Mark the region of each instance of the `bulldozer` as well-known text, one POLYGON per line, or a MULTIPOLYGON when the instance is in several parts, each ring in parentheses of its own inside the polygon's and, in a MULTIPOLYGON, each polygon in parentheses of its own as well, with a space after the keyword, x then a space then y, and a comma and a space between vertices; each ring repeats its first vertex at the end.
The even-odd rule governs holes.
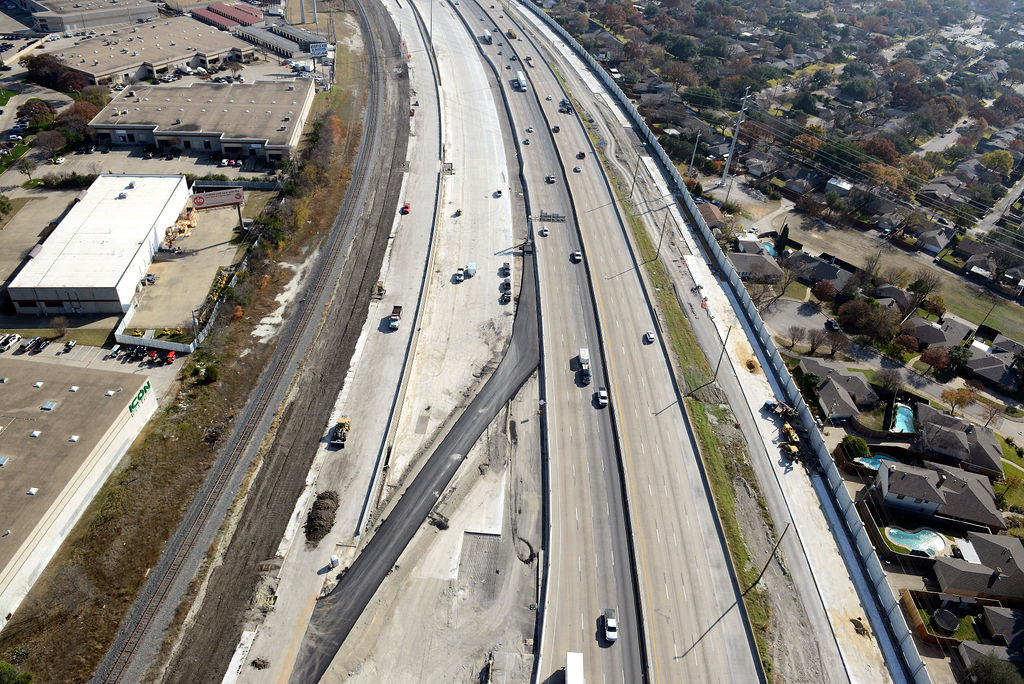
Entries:
POLYGON ((382 281, 376 281, 371 294, 371 299, 379 300, 383 298, 386 293, 386 289, 382 281))
POLYGON ((348 416, 340 416, 336 424, 333 429, 330 440, 330 446, 337 448, 344 448, 350 428, 350 420, 348 416))

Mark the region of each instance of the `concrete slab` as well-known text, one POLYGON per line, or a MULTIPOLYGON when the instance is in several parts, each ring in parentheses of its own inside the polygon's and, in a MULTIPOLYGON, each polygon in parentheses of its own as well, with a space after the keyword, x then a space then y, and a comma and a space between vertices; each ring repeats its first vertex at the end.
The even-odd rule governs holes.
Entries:
POLYGON ((138 306, 129 324, 129 328, 159 328, 191 325, 191 312, 201 306, 209 292, 218 268, 232 265, 242 245, 230 242, 238 225, 237 212, 233 206, 199 211, 197 226, 189 237, 178 240, 177 245, 188 255, 164 262, 158 255, 148 272, 159 277, 155 284, 142 287, 137 293, 138 306))

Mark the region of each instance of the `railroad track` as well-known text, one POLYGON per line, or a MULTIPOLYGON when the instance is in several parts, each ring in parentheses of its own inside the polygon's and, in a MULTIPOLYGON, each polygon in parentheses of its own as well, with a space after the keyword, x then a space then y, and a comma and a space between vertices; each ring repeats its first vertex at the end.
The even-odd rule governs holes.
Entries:
MULTIPOLYGON (((218 466, 213 484, 203 495, 202 503, 192 516, 186 532, 173 550, 171 560, 163 570, 152 593, 143 606, 126 639, 119 649, 110 669, 95 680, 106 683, 119 682, 126 672, 131 661, 196 545, 200 537, 257 430, 309 324, 319 313, 315 304, 328 286, 343 251, 338 247, 344 236, 344 218, 350 216, 355 193, 348 191, 334 224, 314 281, 307 289, 304 301, 300 304, 296 325, 290 326, 283 347, 273 357, 269 373, 259 384, 249 416, 239 430, 227 455, 218 466)), ((375 38, 367 50, 368 57, 369 83, 366 125, 353 171, 353 179, 367 178, 381 130, 382 104, 380 96, 383 76, 382 57, 377 48, 384 40, 374 23, 370 22, 363 2, 355 2, 364 35, 374 34, 375 38)), ((387 165, 387 180, 377 188, 388 188, 401 164, 405 151, 396 149, 391 164, 387 165)), ((371 239, 376 240, 389 234, 391 223, 378 216, 371 239)), ((367 293, 377 275, 364 268, 359 285, 367 293)), ((353 297, 347 311, 339 312, 346 320, 346 326, 351 326, 355 304, 353 297)))

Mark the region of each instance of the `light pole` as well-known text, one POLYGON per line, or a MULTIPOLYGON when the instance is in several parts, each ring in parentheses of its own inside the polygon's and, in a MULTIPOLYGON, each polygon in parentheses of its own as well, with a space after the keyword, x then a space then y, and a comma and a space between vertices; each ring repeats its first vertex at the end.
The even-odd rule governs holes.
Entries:
POLYGON ((688 169, 687 176, 688 178, 691 175, 697 149, 701 135, 701 131, 698 131, 694 144, 688 169))
POLYGON ((666 207, 666 212, 656 253, 655 260, 658 260, 660 257, 660 251, 668 221, 669 215, 668 207, 666 207))
POLYGON ((730 325, 724 338, 721 352, 715 368, 714 379, 717 380, 717 375, 726 350, 727 341, 734 326, 730 325))

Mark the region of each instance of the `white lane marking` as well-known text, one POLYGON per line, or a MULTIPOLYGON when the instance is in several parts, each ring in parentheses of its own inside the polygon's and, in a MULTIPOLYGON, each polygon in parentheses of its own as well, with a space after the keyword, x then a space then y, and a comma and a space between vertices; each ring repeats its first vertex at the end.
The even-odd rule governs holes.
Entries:
POLYGON ((660 532, 656 524, 656 532, 657 540, 659 544, 661 543, 660 532))
POLYGON ((670 595, 667 583, 667 581, 664 585, 666 597, 667 600, 670 600, 670 595))

